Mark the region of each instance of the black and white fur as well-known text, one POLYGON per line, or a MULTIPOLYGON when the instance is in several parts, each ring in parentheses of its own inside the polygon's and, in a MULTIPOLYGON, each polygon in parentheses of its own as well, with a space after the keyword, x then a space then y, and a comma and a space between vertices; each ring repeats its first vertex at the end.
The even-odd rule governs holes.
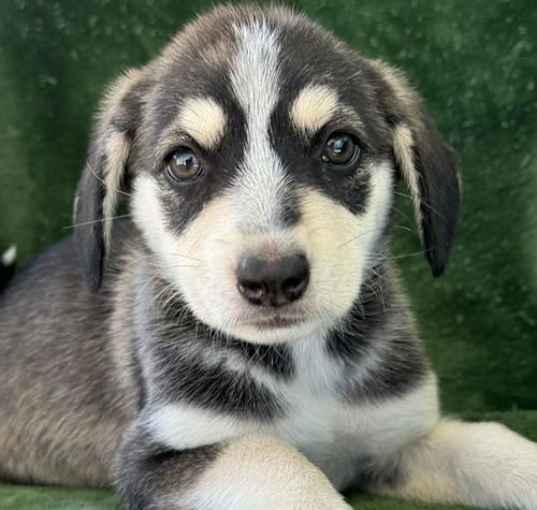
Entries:
POLYGON ((76 235, 51 248, 20 273, 0 299, 0 478, 16 481, 96 486, 116 484, 124 509, 349 509, 338 491, 356 488, 405 498, 527 510, 537 508, 537 445, 494 423, 468 424, 441 418, 435 375, 427 360, 390 255, 389 236, 394 188, 402 180, 412 197, 424 252, 435 276, 443 273, 452 243, 459 202, 459 184, 452 152, 441 140, 416 95, 398 71, 361 56, 308 19, 283 8, 225 7, 213 10, 185 27, 152 63, 126 73, 111 86, 102 103, 75 202, 76 235), (279 307, 251 305, 237 289, 237 268, 245 255, 272 261, 298 253, 309 262, 309 285, 300 299, 279 307), (361 156, 351 171, 341 172, 319 157, 326 139, 334 132, 350 132, 360 144, 361 156), (177 146, 194 147, 205 169, 200 179, 177 184, 166 178, 166 163, 177 146), (129 203, 132 221, 112 221, 119 202, 129 203))

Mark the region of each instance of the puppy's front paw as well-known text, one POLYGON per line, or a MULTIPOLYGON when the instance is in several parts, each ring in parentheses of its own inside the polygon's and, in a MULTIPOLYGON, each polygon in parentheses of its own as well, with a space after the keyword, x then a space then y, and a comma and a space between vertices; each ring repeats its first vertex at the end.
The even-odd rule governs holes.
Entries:
POLYGON ((191 495, 193 499, 189 502, 193 508, 213 509, 230 508, 238 510, 352 510, 322 472, 297 451, 273 438, 257 436, 244 438, 230 444, 210 467, 203 473, 191 495))
POLYGON ((261 499, 250 493, 243 493, 237 496, 235 502, 235 506, 231 506, 236 510, 272 510, 276 509, 281 510, 353 510, 351 506, 346 503, 341 495, 326 481, 322 486, 313 488, 307 484, 300 490, 295 492, 291 490, 288 494, 282 495, 279 487, 274 487, 274 492, 270 493, 271 487, 267 484, 265 497, 261 499))
POLYGON ((343 497, 334 487, 322 472, 316 466, 309 464, 308 469, 301 472, 302 480, 297 479, 295 484, 291 485, 289 495, 292 500, 286 508, 300 510, 352 510, 352 507, 346 503, 343 497))
POLYGON ((302 502, 297 505, 290 506, 289 508, 295 510, 353 510, 351 506, 346 503, 341 495, 336 492, 335 494, 325 495, 317 499, 313 493, 310 501, 302 502))

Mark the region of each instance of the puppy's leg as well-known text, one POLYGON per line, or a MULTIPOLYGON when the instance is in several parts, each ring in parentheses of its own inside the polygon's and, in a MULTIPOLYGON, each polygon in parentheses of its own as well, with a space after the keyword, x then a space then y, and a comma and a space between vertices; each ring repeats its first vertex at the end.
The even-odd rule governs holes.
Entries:
POLYGON ((247 436, 223 443, 181 451, 174 451, 155 444, 147 434, 133 431, 122 447, 119 462, 119 490, 124 510, 150 509, 155 510, 219 510, 223 509, 246 510, 351 510, 321 471, 295 450, 273 438, 257 435, 247 436))
POLYGON ((400 461, 400 479, 377 489, 373 492, 411 499, 435 502, 456 503, 488 508, 504 508, 526 510, 537 510, 537 445, 497 423, 466 423, 445 420, 440 422, 430 435, 403 451, 400 461))

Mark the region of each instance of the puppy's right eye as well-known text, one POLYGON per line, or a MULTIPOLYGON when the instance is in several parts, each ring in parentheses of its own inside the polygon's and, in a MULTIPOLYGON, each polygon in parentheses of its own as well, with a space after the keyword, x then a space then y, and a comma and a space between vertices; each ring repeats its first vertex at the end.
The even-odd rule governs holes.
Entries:
POLYGON ((190 148, 186 147, 180 147, 168 156, 166 162, 165 173, 168 178, 174 182, 181 182, 194 180, 202 174, 203 170, 200 160, 190 148))

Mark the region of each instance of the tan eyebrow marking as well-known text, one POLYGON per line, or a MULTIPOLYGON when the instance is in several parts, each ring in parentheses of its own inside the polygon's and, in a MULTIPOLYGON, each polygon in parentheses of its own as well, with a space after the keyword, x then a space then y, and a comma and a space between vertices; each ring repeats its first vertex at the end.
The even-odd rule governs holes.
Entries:
POLYGON ((209 97, 194 97, 186 100, 179 113, 179 127, 183 130, 205 148, 210 149, 215 148, 220 142, 224 136, 227 119, 223 108, 213 99, 209 97))
POLYGON ((322 128, 325 124, 331 120, 339 108, 337 92, 333 88, 323 85, 316 85, 310 84, 301 90, 298 96, 293 103, 290 110, 291 121, 299 132, 305 135, 310 135, 322 128))

